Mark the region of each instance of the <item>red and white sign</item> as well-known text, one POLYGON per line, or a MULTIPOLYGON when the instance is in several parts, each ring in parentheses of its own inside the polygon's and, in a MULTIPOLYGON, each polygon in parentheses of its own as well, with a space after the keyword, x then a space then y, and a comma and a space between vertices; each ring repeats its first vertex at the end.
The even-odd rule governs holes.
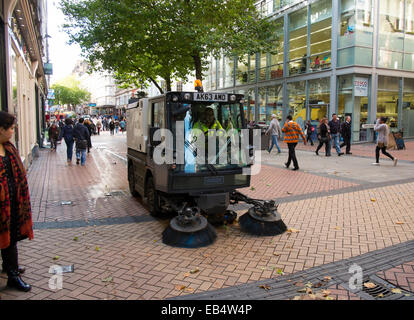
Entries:
POLYGON ((368 96, 368 82, 369 84, 368 78, 356 77, 354 79, 354 96, 364 96, 362 97, 368 96))

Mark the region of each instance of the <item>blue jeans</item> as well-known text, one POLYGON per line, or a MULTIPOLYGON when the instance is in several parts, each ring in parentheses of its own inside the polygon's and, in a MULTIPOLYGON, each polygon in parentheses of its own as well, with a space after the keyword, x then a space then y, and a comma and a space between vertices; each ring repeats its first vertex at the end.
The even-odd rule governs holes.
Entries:
POLYGON ((338 154, 342 152, 341 151, 339 143, 339 133, 335 134, 331 134, 331 140, 333 140, 332 146, 334 146, 335 147, 338 154))
POLYGON ((73 139, 72 141, 66 141, 65 139, 65 141, 67 148, 67 158, 68 162, 70 159, 70 161, 72 160, 73 152, 73 147, 74 143, 73 139))
POLYGON ((76 149, 76 158, 81 160, 81 164, 82 166, 85 165, 86 159, 86 151, 88 150, 84 149, 80 149, 82 150, 76 149))
POLYGON ((268 151, 270 153, 274 145, 276 145, 277 148, 279 153, 281 152, 281 150, 278 144, 278 136, 274 135, 272 135, 272 142, 271 146, 268 151))

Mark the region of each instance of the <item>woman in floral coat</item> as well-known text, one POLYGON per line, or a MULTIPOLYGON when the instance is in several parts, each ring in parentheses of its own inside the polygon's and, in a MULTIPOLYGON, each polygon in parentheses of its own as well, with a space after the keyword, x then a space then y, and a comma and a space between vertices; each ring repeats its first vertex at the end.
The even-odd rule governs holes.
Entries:
POLYGON ((7 286, 26 292, 30 290, 31 286, 27 284, 22 280, 20 275, 24 272, 24 268, 19 268, 18 261, 17 242, 26 238, 33 239, 31 204, 26 176, 26 172, 17 149, 10 141, 14 134, 15 120, 14 116, 4 111, 0 111, 0 246, 3 263, 3 272, 7 272, 8 277, 7 286))

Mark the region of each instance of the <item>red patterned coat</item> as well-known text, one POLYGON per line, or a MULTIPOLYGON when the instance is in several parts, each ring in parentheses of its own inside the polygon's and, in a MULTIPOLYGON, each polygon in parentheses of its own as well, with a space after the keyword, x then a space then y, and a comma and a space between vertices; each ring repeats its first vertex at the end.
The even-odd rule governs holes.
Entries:
MULTIPOLYGON (((30 201, 29 190, 26 176, 26 172, 17 150, 12 143, 8 142, 3 144, 4 147, 9 154, 17 193, 17 203, 16 205, 20 238, 19 240, 26 238, 33 239, 33 228, 31 206, 30 201)), ((11 215, 10 196, 8 191, 7 176, 4 164, 0 157, 0 249, 8 248, 10 244, 10 229, 11 215)))

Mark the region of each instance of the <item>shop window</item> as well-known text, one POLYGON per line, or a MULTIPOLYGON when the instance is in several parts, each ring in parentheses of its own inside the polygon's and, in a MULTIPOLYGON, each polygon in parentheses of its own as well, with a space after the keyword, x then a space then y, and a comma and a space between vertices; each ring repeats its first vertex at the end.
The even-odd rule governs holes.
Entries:
POLYGON ((245 84, 248 82, 248 59, 247 55, 237 61, 237 70, 236 81, 236 85, 240 85, 245 84))
POLYGON ((307 72, 308 65, 307 48, 307 7, 306 7, 289 15, 289 75, 293 75, 307 72))
POLYGON ((379 76, 378 81, 377 106, 377 110, 376 119, 383 116, 388 118, 388 123, 390 127, 391 131, 398 131, 398 114, 399 92, 399 78, 391 77, 379 76))
POLYGON ((414 79, 404 79, 403 100, 402 119, 401 128, 404 137, 414 137, 414 79))
POLYGON ((298 122, 302 126, 306 118, 306 81, 300 81, 298 82, 288 83, 287 85, 288 95, 289 99, 288 114, 292 115, 294 121, 298 122))

